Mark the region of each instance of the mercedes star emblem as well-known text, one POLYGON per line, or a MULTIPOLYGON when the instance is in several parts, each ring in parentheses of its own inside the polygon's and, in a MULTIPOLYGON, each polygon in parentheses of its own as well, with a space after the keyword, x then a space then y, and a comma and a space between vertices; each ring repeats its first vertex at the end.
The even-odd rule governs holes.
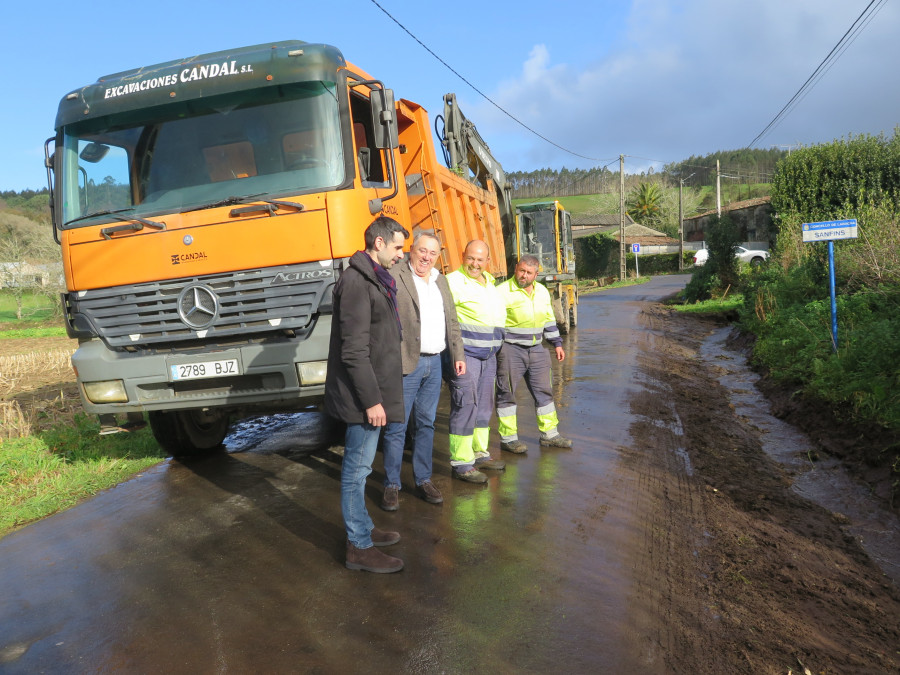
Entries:
POLYGON ((214 292, 206 286, 200 285, 192 285, 185 288, 180 294, 178 300, 178 313, 182 321, 189 327, 196 330, 205 329, 212 325, 218 316, 219 306, 218 299, 214 292))

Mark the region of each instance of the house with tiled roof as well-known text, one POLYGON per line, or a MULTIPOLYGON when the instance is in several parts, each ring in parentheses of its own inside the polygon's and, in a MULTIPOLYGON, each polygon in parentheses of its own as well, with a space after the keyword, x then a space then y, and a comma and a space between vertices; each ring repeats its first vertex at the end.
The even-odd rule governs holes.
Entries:
MULTIPOLYGON (((730 203, 722 206, 722 214, 730 217, 737 226, 740 232, 740 236, 744 243, 771 243, 776 234, 773 224, 774 210, 771 205, 769 197, 764 197, 730 203)), ((684 218, 684 238, 686 242, 703 242, 706 238, 706 229, 717 219, 717 211, 713 209, 693 216, 684 218)))

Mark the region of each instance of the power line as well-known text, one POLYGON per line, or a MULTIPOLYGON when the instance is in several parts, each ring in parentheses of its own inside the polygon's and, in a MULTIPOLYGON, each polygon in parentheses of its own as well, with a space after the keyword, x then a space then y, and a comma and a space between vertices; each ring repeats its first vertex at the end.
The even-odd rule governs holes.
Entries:
POLYGON ((559 149, 567 153, 580 158, 600 162, 607 161, 607 158, 596 158, 583 155, 566 148, 549 139, 530 127, 503 108, 458 72, 426 45, 375 0, 371 0, 373 4, 437 60, 460 79, 491 104, 515 122, 539 138, 559 149))
POLYGON ((855 39, 859 32, 866 27, 873 16, 878 12, 886 0, 871 0, 863 11, 806 81, 788 102, 760 133, 751 142, 748 147, 752 147, 782 120, 795 105, 805 96, 840 57, 846 49, 855 39), (848 43, 848 35, 852 37, 848 43))

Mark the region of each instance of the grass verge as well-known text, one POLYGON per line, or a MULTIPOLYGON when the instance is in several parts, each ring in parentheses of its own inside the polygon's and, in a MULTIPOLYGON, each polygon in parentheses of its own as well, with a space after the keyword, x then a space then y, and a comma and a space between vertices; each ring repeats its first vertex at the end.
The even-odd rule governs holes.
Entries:
POLYGON ((37 326, 33 327, 5 330, 0 330, 0 339, 32 338, 51 337, 62 337, 67 335, 66 328, 59 326, 37 326))
MULTIPOLYGON (((73 346, 58 348, 60 341, 52 339, 29 344, 36 352, 0 354, 0 537, 30 523, 70 507, 90 496, 119 483, 166 457, 148 429, 108 436, 98 436, 99 424, 94 417, 84 413, 74 380, 70 360, 73 346)), ((66 335, 63 328, 22 321, 0 327, 0 337, 40 337, 66 335)))
POLYGON ((148 429, 109 436, 97 436, 98 424, 83 413, 75 415, 72 424, 56 426, 37 435, 5 440, 0 447, 0 538, 22 526, 72 506, 84 499, 119 483, 157 463, 165 457, 148 429))
POLYGON ((736 320, 738 310, 743 306, 743 294, 736 293, 723 298, 715 298, 690 304, 678 304, 674 301, 670 306, 676 311, 687 314, 708 315, 716 315, 733 316, 736 320))

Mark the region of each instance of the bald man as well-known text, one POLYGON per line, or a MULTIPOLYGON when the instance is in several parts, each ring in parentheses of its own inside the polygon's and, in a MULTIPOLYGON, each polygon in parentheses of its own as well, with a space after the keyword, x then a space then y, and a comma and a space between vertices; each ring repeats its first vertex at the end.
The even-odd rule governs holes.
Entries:
POLYGON ((481 470, 503 470, 506 463, 492 458, 488 450, 489 427, 494 408, 496 369, 496 354, 502 344, 505 320, 505 304, 495 285, 495 280, 487 270, 490 259, 489 248, 483 240, 473 240, 464 248, 462 266, 446 276, 454 300, 463 343, 466 366, 464 374, 454 374, 450 381, 451 407, 449 422, 451 464, 453 476, 466 482, 485 483, 488 478, 481 470))

